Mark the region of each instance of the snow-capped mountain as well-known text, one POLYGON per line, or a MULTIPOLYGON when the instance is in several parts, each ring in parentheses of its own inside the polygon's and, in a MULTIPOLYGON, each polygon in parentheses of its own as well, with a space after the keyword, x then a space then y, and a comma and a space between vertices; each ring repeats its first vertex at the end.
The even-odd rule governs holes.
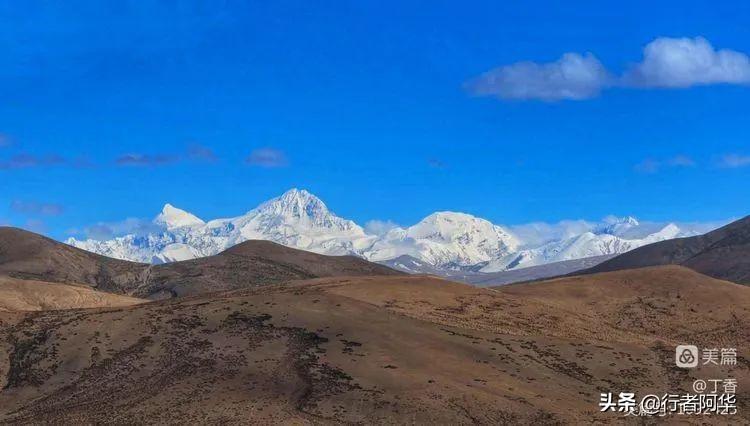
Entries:
POLYGON ((198 226, 206 224, 201 219, 183 210, 176 208, 170 204, 166 204, 161 212, 154 220, 155 224, 163 226, 168 230, 191 226, 198 226))
POLYGON ((191 214, 167 204, 153 222, 162 231, 145 235, 127 235, 106 241, 88 240, 80 241, 72 238, 67 241, 71 245, 111 257, 149 263, 158 263, 183 260, 216 254, 241 242, 252 239, 270 240, 288 246, 315 252, 334 255, 359 254, 370 245, 374 237, 366 235, 363 229, 352 221, 341 218, 332 213, 320 199, 304 190, 292 189, 281 196, 266 202, 242 216, 205 222, 191 214))
POLYGON ((569 221, 561 225, 533 224, 507 228, 465 213, 439 212, 431 214, 413 226, 392 229, 383 235, 371 235, 354 222, 337 216, 317 197, 304 190, 293 189, 237 217, 206 221, 167 203, 149 226, 151 232, 125 235, 107 240, 69 238, 67 242, 74 246, 111 257, 149 263, 158 263, 184 260, 216 254, 249 239, 270 240, 287 246, 329 255, 357 255, 372 261, 382 262, 401 257, 415 259, 440 270, 495 272, 595 256, 618 254, 656 241, 698 234, 690 229, 681 229, 675 224, 644 224, 631 217, 620 218, 608 217, 600 223, 569 221))
POLYGON ((213 239, 220 251, 244 241, 252 239, 270 240, 291 247, 321 253, 335 255, 357 254, 369 245, 373 237, 368 236, 361 227, 352 221, 341 218, 332 213, 320 199, 304 190, 292 189, 281 196, 264 203, 242 216, 231 219, 221 219, 208 222, 201 232, 201 239, 213 239))
POLYGON ((637 219, 629 216, 623 218, 611 217, 605 218, 602 223, 594 227, 594 233, 599 234, 608 234, 616 236, 624 236, 630 231, 640 227, 640 223, 637 219))
POLYGON ((675 224, 668 224, 658 231, 638 239, 627 239, 617 235, 631 229, 639 223, 631 217, 625 219, 620 223, 599 227, 594 231, 588 231, 574 237, 548 243, 536 248, 522 250, 516 253, 492 261, 480 269, 481 272, 497 272, 557 262, 598 256, 620 254, 641 246, 686 235, 675 224))
POLYGON ((483 219, 462 213, 448 212, 438 212, 430 215, 415 225, 408 228, 395 228, 376 241, 364 254, 371 261, 382 261, 406 255, 423 260, 437 267, 450 268, 475 265, 505 256, 517 250, 519 243, 516 238, 503 228, 483 219))

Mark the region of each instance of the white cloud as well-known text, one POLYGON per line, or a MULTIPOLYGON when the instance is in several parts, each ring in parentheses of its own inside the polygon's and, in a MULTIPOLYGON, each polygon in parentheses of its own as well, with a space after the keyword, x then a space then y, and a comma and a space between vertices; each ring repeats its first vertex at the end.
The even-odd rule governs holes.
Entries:
POLYGON ((585 232, 589 231, 594 228, 597 224, 581 220, 564 220, 556 223, 536 222, 510 226, 509 230, 522 241, 529 246, 537 246, 555 240, 567 239, 585 232))
POLYGON ((365 231, 369 234, 381 236, 386 234, 389 231, 400 226, 396 223, 388 220, 384 221, 378 220, 371 220, 366 222, 364 227, 365 231))
POLYGON ((289 162, 284 152, 273 148, 267 147, 253 150, 244 162, 249 165, 270 168, 275 168, 288 166, 289 162))
POLYGON ((13 200, 10 205, 10 209, 15 212, 27 215, 57 216, 63 213, 64 209, 60 204, 50 203, 42 203, 31 201, 13 200))
POLYGON ((46 225, 43 221, 36 219, 28 219, 22 228, 35 233, 43 234, 46 230, 46 225))
POLYGON ((211 148, 196 143, 192 143, 188 148, 188 158, 192 160, 210 162, 214 162, 218 160, 217 156, 211 148))
POLYGON ((726 168, 738 168, 748 166, 750 166, 750 156, 746 156, 737 154, 727 154, 720 158, 719 163, 720 166, 726 168))
POLYGON ((495 96, 505 99, 517 99, 521 100, 536 99, 547 101, 554 101, 567 99, 574 100, 581 100, 597 96, 603 88, 610 84, 611 78, 605 67, 590 52, 583 55, 576 53, 565 53, 560 59, 554 62, 541 64, 528 61, 520 62, 500 67, 485 73, 467 84, 468 89, 474 94, 484 96, 495 96))
POLYGON ((643 60, 631 66, 623 75, 615 77, 607 69, 593 54, 565 53, 558 61, 547 63, 524 61, 502 66, 487 72, 464 85, 471 93, 481 96, 494 96, 503 99, 557 101, 562 100, 582 100, 598 96, 602 90, 611 87, 640 88, 685 88, 698 85, 725 84, 750 84, 750 57, 744 53, 728 49, 716 49, 704 38, 672 38, 660 37, 648 43, 643 50, 643 60))
POLYGON ((670 223, 674 223, 680 228, 684 235, 695 235, 707 232, 731 222, 728 220, 708 222, 671 222, 641 221, 629 216, 608 215, 597 222, 591 222, 584 220, 565 220, 555 223, 538 222, 509 226, 509 230, 529 247, 535 247, 551 241, 569 239, 587 232, 597 233, 602 232, 613 233, 623 238, 638 239, 659 231, 670 223), (619 227, 615 225, 629 223, 631 219, 633 221, 626 226, 619 227))
POLYGON ((650 174, 658 172, 662 167, 679 168, 693 167, 697 163, 691 158, 684 155, 676 155, 676 156, 663 160, 659 160, 651 158, 647 158, 635 165, 635 170, 641 173, 650 174))
POLYGON ((697 85, 703 85, 724 83, 729 84, 745 84, 750 83, 750 59, 747 54, 727 49, 716 50, 706 39, 699 37, 694 38, 658 38, 648 44, 644 49, 643 61, 633 66, 624 76, 624 84, 629 85, 652 87, 683 88, 697 85))
POLYGON ((667 160, 667 165, 674 167, 692 167, 696 165, 696 162, 691 158, 687 156, 683 155, 678 155, 667 160))
POLYGON ((650 158, 643 160, 637 164, 634 167, 637 172, 647 174, 651 174, 655 173, 660 169, 661 163, 657 160, 650 158))
POLYGON ((151 233, 160 232, 162 229, 151 221, 137 218, 128 218, 118 222, 100 222, 87 226, 82 229, 72 229, 68 230, 69 234, 97 240, 105 240, 129 234, 144 235, 151 233))

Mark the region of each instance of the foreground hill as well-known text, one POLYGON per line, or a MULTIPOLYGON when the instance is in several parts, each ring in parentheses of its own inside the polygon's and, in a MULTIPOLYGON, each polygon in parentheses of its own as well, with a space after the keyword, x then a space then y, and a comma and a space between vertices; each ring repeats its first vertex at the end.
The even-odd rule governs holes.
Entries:
POLYGON ((122 293, 125 286, 139 279, 139 275, 148 266, 141 264, 109 258, 75 248, 31 232, 11 227, 0 227, 0 274, 16 278, 49 282, 81 284, 111 292, 122 293))
POLYGON ((328 256, 290 248, 269 241, 254 240, 241 243, 217 255, 192 260, 152 266, 145 272, 143 281, 135 288, 131 289, 128 293, 139 297, 160 298, 190 295, 280 283, 285 281, 339 276, 384 275, 401 275, 402 273, 382 265, 369 262, 356 256, 328 256))
MULTIPOLYGON (((598 413, 599 393, 630 391, 638 393, 687 392, 695 377, 737 377, 740 401, 749 401, 750 373, 746 358, 730 372, 724 367, 680 371, 673 366, 674 344, 689 342, 701 345, 747 347, 750 341, 750 288, 713 279, 677 266, 582 276, 485 290, 429 277, 403 276, 325 278, 104 310, 46 312, 25 316, 0 329, 0 423, 260 423, 323 424, 327 423, 546 424, 622 423, 622 414, 598 413)), ((741 405, 737 416, 730 418, 684 418, 685 422, 733 421, 739 424, 750 422, 746 405, 741 405)))
POLYGON ((148 298, 160 298, 236 289, 277 283, 291 280, 344 275, 391 275, 400 273, 382 265, 368 262, 360 258, 351 256, 327 256, 290 248, 267 241, 251 240, 240 244, 218 255, 187 261, 152 266, 109 258, 69 246, 30 232, 14 228, 1 227, 0 232, 0 275, 29 280, 85 285, 104 291, 148 298))
POLYGON ((669 264, 682 265, 710 276, 743 284, 750 284, 750 216, 703 235, 659 242, 642 247, 621 255, 588 269, 585 273, 603 272, 669 264))
POLYGON ((105 307, 115 307, 128 306, 145 302, 144 300, 126 296, 96 291, 86 286, 51 283, 28 280, 22 280, 6 277, 0 277, 0 311, 33 311, 67 309, 105 307))

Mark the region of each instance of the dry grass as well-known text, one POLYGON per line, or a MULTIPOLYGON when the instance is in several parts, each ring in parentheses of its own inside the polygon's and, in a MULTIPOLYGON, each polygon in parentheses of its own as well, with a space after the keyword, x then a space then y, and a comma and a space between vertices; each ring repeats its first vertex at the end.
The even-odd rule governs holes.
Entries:
MULTIPOLYGON (((334 423, 543 424, 622 423, 620 416, 598 414, 597 403, 601 391, 686 392, 693 377, 737 377, 742 401, 747 401, 750 373, 746 357, 732 370, 714 368, 695 372, 673 368, 673 342, 713 342, 748 348, 750 288, 711 279, 680 268, 656 268, 484 290, 429 277, 344 277, 321 279, 116 308, 35 313, 4 323, 0 356, 0 421, 19 423, 276 423, 309 424, 334 423)), ((744 424, 750 420, 745 406, 734 420, 744 424)))

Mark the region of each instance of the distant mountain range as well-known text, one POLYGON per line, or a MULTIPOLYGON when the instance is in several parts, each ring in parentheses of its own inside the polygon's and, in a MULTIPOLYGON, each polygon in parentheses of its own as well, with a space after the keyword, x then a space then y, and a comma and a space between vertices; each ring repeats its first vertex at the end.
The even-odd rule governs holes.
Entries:
POLYGON ((22 281, 69 284, 81 287, 87 287, 106 292, 151 299, 160 299, 221 291, 241 289, 323 277, 406 275, 388 267, 353 256, 328 256, 291 248, 269 241, 256 240, 244 241, 219 254, 186 261, 152 265, 115 259, 84 251, 25 230, 0 226, 0 276, 22 281))
POLYGON ((442 276, 451 280, 470 284, 481 287, 496 286, 513 283, 538 280, 546 278, 566 275, 595 266, 618 255, 604 255, 549 263, 541 265, 520 268, 497 272, 477 272, 469 270, 449 270, 439 269, 418 259, 407 255, 386 261, 378 262, 396 270, 411 274, 425 274, 442 276))
POLYGON ((665 265, 677 265, 684 266, 709 276, 742 284, 750 285, 750 215, 742 219, 710 232, 703 235, 658 242, 632 251, 601 263, 583 272, 596 273, 665 265))
POLYGON ((355 255, 371 261, 393 265, 392 260, 405 256, 426 264, 424 270, 484 273, 493 273, 592 257, 616 255, 655 242, 701 234, 705 229, 681 227, 673 223, 659 224, 641 224, 635 217, 608 218, 600 223, 579 222, 562 232, 541 227, 532 230, 500 226, 469 214, 453 212, 435 212, 413 226, 393 228, 381 235, 371 234, 354 222, 335 215, 319 198, 304 190, 293 189, 238 217, 205 221, 192 214, 168 204, 153 221, 152 232, 130 234, 106 240, 69 238, 67 244, 113 258, 156 264, 212 256, 246 240, 268 240, 290 247, 330 255, 355 255))

